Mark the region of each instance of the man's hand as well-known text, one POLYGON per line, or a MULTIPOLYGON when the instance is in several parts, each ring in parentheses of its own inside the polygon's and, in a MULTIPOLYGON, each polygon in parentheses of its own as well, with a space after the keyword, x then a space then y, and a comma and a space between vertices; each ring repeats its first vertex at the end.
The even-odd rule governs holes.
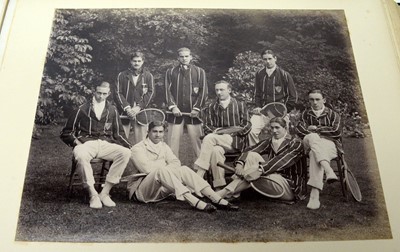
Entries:
POLYGON ((317 126, 313 125, 309 125, 311 126, 308 126, 307 130, 308 128, 308 131, 315 132, 317 130, 317 126))
POLYGON ((257 107, 253 109, 252 112, 252 113, 256 115, 260 115, 261 113, 260 114, 261 108, 259 107, 257 107))
POLYGON ((240 177, 243 177, 244 173, 244 168, 242 164, 238 163, 237 165, 236 163, 235 170, 235 174, 240 177))
POLYGON ((190 114, 190 117, 195 118, 197 118, 199 114, 199 111, 194 109, 193 109, 190 114))
POLYGON ((173 115, 177 117, 181 117, 182 115, 180 109, 178 107, 174 107, 172 110, 173 115))
POLYGON ((244 179, 249 182, 256 180, 262 175, 262 169, 258 166, 259 167, 255 166, 249 169, 248 168, 243 176, 244 179))
POLYGON ((80 145, 83 143, 81 142, 77 139, 75 139, 74 142, 75 146, 80 145))

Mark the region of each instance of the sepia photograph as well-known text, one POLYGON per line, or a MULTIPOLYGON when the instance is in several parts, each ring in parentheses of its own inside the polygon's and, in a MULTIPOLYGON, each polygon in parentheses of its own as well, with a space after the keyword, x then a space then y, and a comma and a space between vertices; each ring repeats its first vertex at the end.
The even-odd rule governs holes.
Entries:
POLYGON ((331 4, 262 4, 255 1, 248 6, 244 4, 162 4, 156 1, 134 5, 121 1, 115 4, 50 4, 29 17, 21 18, 34 6, 33 2, 11 2, 14 14, 8 37, 2 34, 1 71, 2 99, 1 113, 5 117, 0 126, 8 131, 2 145, 2 158, 9 160, 10 174, 4 186, 5 222, 0 234, 15 250, 76 248, 87 245, 93 248, 133 247, 157 251, 161 248, 229 250, 247 249, 283 251, 291 247, 301 250, 317 244, 323 249, 341 246, 350 251, 362 246, 371 251, 378 246, 396 248, 398 227, 393 216, 397 211, 395 171, 396 141, 396 109, 400 92, 397 83, 400 66, 394 43, 399 39, 371 20, 385 21, 385 4, 367 3, 355 19, 356 4, 338 2, 331 4), (27 28, 30 20, 38 30, 27 28))
POLYGON ((348 32, 345 13, 338 10, 166 9, 59 9, 55 11, 41 83, 27 167, 16 236, 17 241, 99 242, 250 242, 390 239, 391 235, 373 142, 348 32), (252 174, 254 168, 261 166, 260 174, 252 174), (234 169, 225 171, 218 162, 234 169))

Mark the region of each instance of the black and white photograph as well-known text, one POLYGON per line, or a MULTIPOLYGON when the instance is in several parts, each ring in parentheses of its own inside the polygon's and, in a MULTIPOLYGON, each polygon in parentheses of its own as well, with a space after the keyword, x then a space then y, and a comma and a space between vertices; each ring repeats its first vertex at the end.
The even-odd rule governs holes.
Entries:
MULTIPOLYGON (((27 128, 28 143, 21 181, 13 238, 15 243, 88 244, 208 243, 229 245, 248 243, 264 244, 277 243, 392 241, 394 236, 382 174, 393 168, 378 158, 384 153, 375 146, 388 138, 377 138, 372 117, 380 109, 369 105, 365 93, 365 64, 378 65, 372 74, 373 82, 384 63, 372 58, 367 62, 358 60, 349 12, 339 8, 233 8, 227 5, 222 7, 115 7, 53 8, 48 32, 42 39, 43 54, 40 61, 41 76, 32 80, 37 87, 29 96, 35 105, 32 121, 15 121, 27 128)), ((390 74, 381 71, 380 78, 381 91, 392 97, 399 91, 385 91, 385 76, 390 74)), ((382 102, 381 110, 388 118, 380 124, 391 124, 390 117, 393 107, 386 107, 382 102)), ((379 55, 379 50, 371 46, 371 50, 379 55)))

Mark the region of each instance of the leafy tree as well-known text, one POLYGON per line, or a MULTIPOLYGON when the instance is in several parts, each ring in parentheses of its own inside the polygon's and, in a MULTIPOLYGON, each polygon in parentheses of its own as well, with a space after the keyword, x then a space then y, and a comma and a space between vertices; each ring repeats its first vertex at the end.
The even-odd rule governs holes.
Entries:
MULTIPOLYGON (((93 49, 87 38, 77 35, 78 32, 85 29, 91 25, 90 22, 80 22, 70 23, 67 18, 73 16, 70 11, 61 12, 56 10, 54 22, 46 57, 46 62, 41 85, 36 116, 36 122, 43 124, 50 123, 63 116, 63 111, 75 108, 86 100, 86 96, 92 93, 91 86, 95 78, 96 74, 92 69, 88 67, 88 63, 92 61, 92 56, 88 53, 93 49)), ((91 14, 83 12, 79 15, 84 20, 88 21, 93 18, 91 14)))

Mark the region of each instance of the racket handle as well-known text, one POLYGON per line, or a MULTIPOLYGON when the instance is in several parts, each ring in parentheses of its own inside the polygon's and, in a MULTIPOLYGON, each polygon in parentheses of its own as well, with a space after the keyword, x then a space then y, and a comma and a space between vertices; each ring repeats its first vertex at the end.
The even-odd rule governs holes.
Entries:
MULTIPOLYGON (((181 112, 182 115, 190 116, 191 114, 192 113, 186 112, 181 112)), ((166 111, 166 114, 174 114, 170 111, 166 111)))
POLYGON ((224 164, 225 163, 218 162, 217 165, 218 166, 224 169, 229 171, 234 172, 236 171, 235 168, 232 167, 224 164))

